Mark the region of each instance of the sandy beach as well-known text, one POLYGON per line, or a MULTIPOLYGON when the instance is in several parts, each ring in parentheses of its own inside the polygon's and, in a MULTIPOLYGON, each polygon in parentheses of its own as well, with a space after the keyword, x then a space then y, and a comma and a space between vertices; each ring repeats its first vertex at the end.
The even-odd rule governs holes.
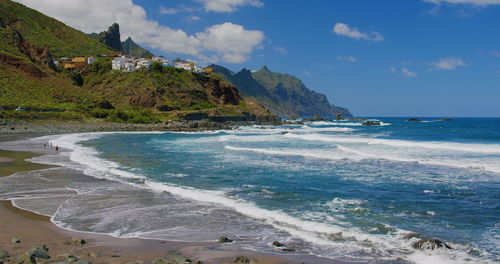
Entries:
MULTIPOLYGON (((8 252, 10 257, 4 259, 2 263, 15 263, 18 257, 35 248, 46 245, 50 259, 37 259, 37 263, 74 262, 79 259, 81 263, 115 263, 192 263, 232 263, 267 263, 271 264, 288 263, 302 263, 303 256, 286 258, 252 251, 243 250, 225 249, 216 242, 201 242, 197 243, 179 242, 133 238, 117 238, 109 235, 71 231, 60 228, 50 221, 50 217, 17 208, 13 205, 12 201, 0 201, 0 218, 3 222, 0 226, 0 249, 8 252), (83 239, 86 244, 75 244, 73 238, 83 239), (19 239, 20 243, 13 243, 14 239, 19 239)), ((46 169, 54 166, 33 163, 25 161, 40 154, 27 152, 0 150, 0 176, 5 177, 17 172, 46 169)), ((324 263, 319 257, 318 260, 310 263, 324 263)), ((7 138, 10 140, 19 138, 7 138)))

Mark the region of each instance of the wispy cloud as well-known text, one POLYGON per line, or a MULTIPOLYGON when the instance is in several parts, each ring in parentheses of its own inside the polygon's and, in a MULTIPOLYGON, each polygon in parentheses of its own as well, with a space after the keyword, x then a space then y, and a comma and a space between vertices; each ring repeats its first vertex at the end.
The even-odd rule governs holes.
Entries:
POLYGON ((500 0, 422 0, 425 2, 432 3, 438 5, 446 3, 447 4, 457 4, 468 5, 483 6, 496 5, 500 5, 500 0))
POLYGON ((255 7, 261 7, 265 5, 259 0, 199 0, 197 1, 201 2, 205 10, 205 11, 220 12, 232 12, 236 11, 239 7, 247 5, 255 7))
POLYGON ((403 67, 402 69, 401 67, 401 73, 406 77, 408 77, 413 78, 418 76, 418 73, 415 72, 403 67))
POLYGON ((447 58, 442 58, 434 62, 429 63, 430 65, 434 67, 434 69, 441 70, 454 70, 460 67, 466 66, 467 65, 462 59, 454 57, 445 57, 447 58))
POLYGON ((274 47, 274 50, 282 54, 287 54, 288 52, 288 50, 286 48, 282 47, 274 47))
POLYGON ((304 75, 309 77, 312 76, 312 73, 306 70, 304 70, 303 73, 304 75))
POLYGON ((335 58, 339 61, 340 61, 353 62, 351 63, 357 62, 357 59, 355 57, 349 56, 338 56, 335 58))
POLYGON ((175 14, 181 11, 182 10, 180 10, 176 8, 169 8, 162 6, 160 6, 159 11, 162 14, 170 15, 171 14, 175 14))
POLYGON ((375 31, 369 32, 363 32, 356 28, 352 27, 351 28, 348 24, 337 22, 333 28, 333 32, 339 35, 345 36, 351 38, 359 40, 364 40, 368 41, 379 42, 384 40, 384 38, 380 33, 375 31))
POLYGON ((499 58, 500 58, 500 51, 497 51, 496 50, 488 52, 493 56, 499 58))

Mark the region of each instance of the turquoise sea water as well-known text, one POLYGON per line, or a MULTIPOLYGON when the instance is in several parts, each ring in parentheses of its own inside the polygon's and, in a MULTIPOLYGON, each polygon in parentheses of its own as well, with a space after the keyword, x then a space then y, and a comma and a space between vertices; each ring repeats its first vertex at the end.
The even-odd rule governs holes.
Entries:
MULTIPOLYGON (((280 240, 299 254, 312 254, 341 260, 386 263, 498 263, 500 258, 500 119, 458 118, 451 121, 423 118, 424 122, 407 122, 405 118, 382 118, 383 126, 362 126, 360 122, 347 121, 335 122, 318 121, 294 126, 272 127, 253 126, 234 130, 192 133, 125 133, 68 135, 53 139, 54 144, 71 149, 70 161, 91 176, 122 182, 128 186, 155 193, 153 197, 127 193, 123 199, 99 196, 99 206, 90 207, 89 198, 65 207, 54 217, 60 224, 71 228, 110 233, 122 236, 134 236, 209 242, 221 234, 234 238, 239 246, 262 251, 278 252, 269 244, 274 240, 280 240), (411 246, 417 238, 407 239, 409 233, 418 233, 420 237, 439 238, 453 249, 416 250, 411 246), (80 224, 82 217, 75 208, 84 204, 91 225, 80 224), (121 217, 112 219, 105 215, 105 210, 117 212, 121 217)), ((120 195, 119 187, 105 187, 108 194, 120 195)))

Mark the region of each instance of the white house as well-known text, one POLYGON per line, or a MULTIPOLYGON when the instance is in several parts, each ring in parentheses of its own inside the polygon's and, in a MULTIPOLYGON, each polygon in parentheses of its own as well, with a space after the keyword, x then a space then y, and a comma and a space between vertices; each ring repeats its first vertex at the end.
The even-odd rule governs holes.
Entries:
POLYGON ((135 70, 135 66, 134 63, 129 61, 130 62, 126 62, 124 65, 124 71, 127 72, 131 72, 135 70))
POLYGON ((138 69, 144 67, 150 67, 152 65, 152 61, 144 59, 142 59, 138 61, 137 64, 136 68, 138 69))
POLYGON ((154 62, 159 62, 165 65, 166 64, 168 64, 168 60, 165 57, 161 56, 154 56, 156 57, 152 57, 151 60, 154 62))
POLYGON ((86 60, 87 64, 91 64, 95 62, 96 59, 93 57, 87 57, 87 62, 86 60))
POLYGON ((122 57, 115 57, 112 61, 112 69, 115 70, 119 70, 125 67, 125 63, 127 62, 127 59, 122 57))
POLYGON ((188 70, 186 71, 191 71, 193 68, 193 64, 189 62, 181 61, 177 61, 179 62, 175 62, 175 67, 181 69, 188 70))

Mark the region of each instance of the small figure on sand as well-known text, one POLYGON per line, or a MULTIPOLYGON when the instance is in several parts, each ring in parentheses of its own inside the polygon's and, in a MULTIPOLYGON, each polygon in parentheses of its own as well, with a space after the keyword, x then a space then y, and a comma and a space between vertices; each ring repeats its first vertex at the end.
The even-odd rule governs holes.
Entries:
POLYGON ((57 152, 59 149, 59 147, 57 145, 55 149, 57 152))

